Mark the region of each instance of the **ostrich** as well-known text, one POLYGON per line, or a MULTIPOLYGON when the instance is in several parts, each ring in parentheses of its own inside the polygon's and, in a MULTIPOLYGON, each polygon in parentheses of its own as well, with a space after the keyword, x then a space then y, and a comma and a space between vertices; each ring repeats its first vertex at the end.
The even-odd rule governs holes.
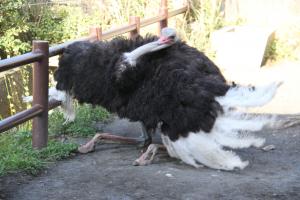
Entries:
MULTIPOLYGON (((182 160, 185 163, 198 168, 201 164, 214 169, 231 170, 236 168, 243 169, 248 165, 248 161, 244 161, 232 151, 226 150, 222 147, 236 148, 259 147, 263 145, 264 139, 249 135, 240 134, 241 132, 259 130, 271 120, 266 117, 253 117, 242 112, 240 108, 254 107, 264 105, 272 99, 280 83, 273 83, 260 87, 241 86, 227 83, 217 66, 203 53, 188 45, 177 37, 175 30, 170 28, 164 28, 160 38, 154 36, 138 37, 133 40, 119 37, 107 42, 77 42, 68 46, 59 60, 59 67, 53 76, 57 82, 56 88, 50 95, 58 100, 62 100, 67 119, 71 121, 74 117, 71 105, 73 97, 80 103, 86 103, 102 106, 112 113, 117 113, 119 117, 141 122, 144 128, 145 147, 152 143, 151 136, 156 129, 160 129, 163 144, 166 148, 169 155, 182 160)), ((151 144, 148 150, 134 163, 139 165, 150 164, 157 149, 151 144)), ((87 153, 94 145, 95 141, 101 136, 97 135, 88 143, 80 148, 87 153)))

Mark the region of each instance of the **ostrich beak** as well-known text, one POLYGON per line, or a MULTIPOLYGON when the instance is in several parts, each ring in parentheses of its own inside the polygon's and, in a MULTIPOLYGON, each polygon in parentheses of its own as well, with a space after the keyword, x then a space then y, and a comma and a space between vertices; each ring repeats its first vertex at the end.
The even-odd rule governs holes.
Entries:
POLYGON ((172 36, 170 37, 162 36, 155 42, 156 46, 150 51, 152 52, 160 50, 168 47, 172 45, 175 41, 173 37, 172 36))
POLYGON ((161 36, 158 41, 159 44, 167 44, 171 42, 173 41, 168 37, 164 36, 163 36, 161 36))

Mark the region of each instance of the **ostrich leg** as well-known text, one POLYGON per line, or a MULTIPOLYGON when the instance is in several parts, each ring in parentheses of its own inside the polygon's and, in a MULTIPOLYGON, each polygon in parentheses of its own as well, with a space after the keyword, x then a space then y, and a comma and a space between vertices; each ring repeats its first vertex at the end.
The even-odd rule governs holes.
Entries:
POLYGON ((161 144, 150 144, 145 152, 137 159, 133 162, 133 165, 136 166, 143 166, 151 164, 153 160, 159 149, 161 149, 165 150, 166 148, 161 144))
MULTIPOLYGON (((94 150, 97 143, 98 142, 102 140, 106 140, 115 141, 121 142, 129 144, 139 144, 140 140, 139 139, 124 137, 110 134, 106 133, 97 133, 90 141, 83 145, 78 148, 78 152, 85 154, 90 152, 94 150)), ((151 164, 153 160, 159 149, 165 150, 165 147, 161 144, 149 144, 145 149, 144 153, 137 159, 133 162, 134 167, 135 166, 143 166, 151 164)), ((152 138, 150 135, 150 140, 147 138, 149 142, 151 139, 152 142, 152 138)))
MULTIPOLYGON (((133 162, 133 165, 138 166, 143 166, 151 164, 153 160, 159 149, 164 149, 165 151, 165 147, 161 144, 151 144, 152 140, 152 135, 151 135, 153 131, 146 131, 145 127, 143 126, 142 125, 143 129, 142 135, 144 138, 143 152, 141 156, 133 162)), ((141 140, 139 139, 126 137, 114 135, 106 133, 97 133, 90 141, 83 145, 78 148, 78 151, 83 154, 88 153, 94 150, 97 143, 98 142, 102 140, 116 141, 119 142, 136 145, 141 143, 141 140)))
POLYGON ((152 134, 153 134, 155 130, 151 129, 147 129, 143 123, 141 124, 142 126, 142 134, 141 136, 144 140, 143 146, 142 146, 144 150, 142 151, 145 151, 152 142, 152 134))
POLYGON ((145 126, 142 123, 142 136, 144 139, 144 141, 143 152, 141 156, 133 162, 133 165, 136 166, 143 166, 151 164, 153 160, 159 149, 165 150, 166 148, 161 144, 152 144, 152 136, 155 131, 155 129, 149 129, 147 130, 145 126))
POLYGON ((78 150, 81 153, 85 153, 83 154, 90 152, 94 150, 97 143, 98 142, 102 140, 106 140, 120 142, 128 144, 138 144, 141 142, 140 139, 126 137, 114 135, 107 133, 97 133, 92 139, 85 144, 79 147, 78 150))
POLYGON ((141 134, 140 138, 134 138, 119 136, 107 133, 98 133, 89 141, 85 144, 79 147, 78 150, 81 153, 86 153, 90 152, 94 150, 97 143, 98 142, 102 140, 106 140, 124 143, 129 144, 133 144, 137 145, 142 144, 140 145, 143 149, 143 152, 145 152, 148 147, 152 142, 152 133, 155 132, 151 129, 149 130, 148 131, 142 123, 142 136, 141 134))

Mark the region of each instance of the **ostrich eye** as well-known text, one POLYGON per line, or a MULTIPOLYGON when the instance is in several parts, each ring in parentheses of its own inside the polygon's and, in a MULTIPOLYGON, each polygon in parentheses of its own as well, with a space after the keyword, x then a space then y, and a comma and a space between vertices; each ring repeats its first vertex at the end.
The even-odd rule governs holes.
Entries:
POLYGON ((175 38, 174 34, 173 36, 169 36, 170 39, 175 39, 175 38))

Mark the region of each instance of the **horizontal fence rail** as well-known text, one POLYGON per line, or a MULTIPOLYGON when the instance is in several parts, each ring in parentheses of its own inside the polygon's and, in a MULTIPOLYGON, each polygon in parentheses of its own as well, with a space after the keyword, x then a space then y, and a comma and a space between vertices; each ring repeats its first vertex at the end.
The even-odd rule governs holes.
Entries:
POLYGON ((83 38, 82 38, 75 40, 63 43, 63 44, 56 45, 52 47, 49 48, 49 57, 52 57, 63 53, 63 49, 64 49, 69 45, 72 43, 80 41, 87 41, 91 39, 90 37, 85 37, 83 38))
POLYGON ((12 116, 6 118, 0 121, 0 131, 2 132, 7 130, 22 123, 31 119, 35 117, 43 112, 43 107, 40 105, 33 105, 32 107, 26 110, 20 112, 12 116))
POLYGON ((48 122, 48 111, 60 105, 62 103, 58 101, 52 101, 48 102, 48 89, 49 79, 48 75, 49 65, 49 57, 51 57, 62 54, 65 48, 72 43, 79 41, 92 41, 109 39, 115 36, 130 33, 129 37, 133 38, 138 34, 141 28, 155 23, 159 23, 159 31, 163 28, 167 26, 168 18, 184 13, 188 10, 188 6, 184 6, 178 9, 168 12, 167 5, 167 0, 161 0, 161 4, 159 12, 159 15, 151 18, 140 20, 140 18, 135 16, 130 18, 129 24, 103 32, 100 27, 91 28, 89 36, 66 42, 62 44, 56 45, 49 48, 47 41, 33 41, 33 51, 25 54, 2 60, 0 60, 0 73, 24 65, 34 63, 33 86, 33 107, 6 118, 0 121, 0 133, 27 121, 33 118, 33 137, 32 139, 33 147, 39 149, 45 147, 47 144, 48 132, 47 128, 48 122))
MULTIPOLYGON (((111 29, 102 33, 102 38, 100 39, 106 40, 104 39, 109 39, 115 36, 120 35, 127 33, 136 29, 136 25, 134 24, 130 24, 132 25, 125 25, 117 28, 111 29)), ((49 51, 49 55, 50 57, 58 55, 62 53, 64 48, 65 48, 72 43, 78 41, 86 41, 96 39, 91 37, 86 37, 80 39, 71 41, 52 47, 50 47, 49 51)), ((145 27, 166 19, 166 16, 157 16, 151 18, 145 19, 140 21, 140 28, 145 27)), ((188 9, 188 5, 183 7, 175 10, 168 13, 168 18, 173 17, 177 15, 185 13, 188 9)))
POLYGON ((0 72, 3 72, 20 66, 32 63, 33 62, 41 60, 43 58, 43 54, 42 53, 34 52, 30 52, 25 54, 13 57, 8 59, 0 60, 0 72))

